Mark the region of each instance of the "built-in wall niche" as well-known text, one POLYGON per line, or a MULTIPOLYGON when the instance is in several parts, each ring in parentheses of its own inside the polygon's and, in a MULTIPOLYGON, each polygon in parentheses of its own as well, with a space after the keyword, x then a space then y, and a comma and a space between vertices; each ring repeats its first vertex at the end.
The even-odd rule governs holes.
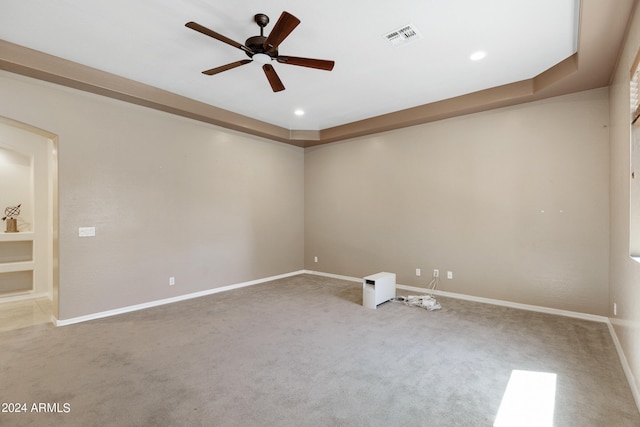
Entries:
POLYGON ((13 150, 9 148, 0 146, 0 218, 7 215, 6 208, 20 205, 19 214, 13 217, 17 220, 17 232, 9 232, 6 221, 0 223, 0 296, 17 295, 34 292, 34 267, 33 198, 33 157, 13 150))
POLYGON ((32 261, 33 259, 33 241, 4 241, 0 243, 0 263, 12 263, 32 261))
MULTIPOLYGON (((7 232, 7 223, 0 220, 0 303, 32 298, 48 297, 57 301, 57 284, 54 273, 57 265, 54 261, 54 257, 57 253, 53 243, 57 225, 54 219, 57 212, 57 164, 55 135, 23 123, 0 117, 0 218, 5 217, 5 208, 20 205, 20 213, 16 216, 18 232, 7 232)), ((54 303, 54 315, 57 315, 56 303, 54 303)))
MULTIPOLYGON (((33 181, 32 158, 23 154, 17 152, 0 146, 0 217, 5 217, 5 208, 20 205, 20 213, 16 218, 19 231, 33 231, 33 210, 32 195, 33 181)), ((6 225, 3 221, 1 232, 6 231, 6 225)))
POLYGON ((7 272, 0 275, 0 295, 13 295, 33 291, 33 270, 25 271, 7 272))
POLYGON ((29 232, 21 232, 17 233, 0 233, 0 296, 30 293, 34 291, 34 249, 33 233, 29 232))

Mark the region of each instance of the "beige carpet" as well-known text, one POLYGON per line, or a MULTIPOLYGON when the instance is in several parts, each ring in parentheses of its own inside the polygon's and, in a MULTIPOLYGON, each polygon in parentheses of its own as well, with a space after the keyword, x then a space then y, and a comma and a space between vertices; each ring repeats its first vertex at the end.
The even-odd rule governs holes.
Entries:
POLYGON ((26 404, 27 413, 0 413, 0 425, 24 426, 492 426, 513 370, 556 374, 557 378, 552 397, 553 426, 640 426, 640 417, 605 324, 458 300, 440 299, 443 309, 435 312, 391 302, 372 310, 361 306, 362 290, 358 283, 305 275, 105 319, 63 327, 38 326, 0 333, 0 402, 26 404), (43 403, 44 412, 31 412, 34 403, 43 403))

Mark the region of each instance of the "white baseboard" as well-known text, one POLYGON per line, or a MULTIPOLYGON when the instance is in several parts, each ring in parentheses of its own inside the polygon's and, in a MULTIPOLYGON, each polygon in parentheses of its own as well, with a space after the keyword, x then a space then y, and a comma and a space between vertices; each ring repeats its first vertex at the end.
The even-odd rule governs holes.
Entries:
POLYGON ((608 319, 607 323, 622 366, 626 377, 631 389, 632 394, 634 398, 637 407, 640 411, 640 390, 639 390, 632 370, 624 353, 623 349, 615 331, 614 327, 610 320, 608 319))
MULTIPOLYGON (((569 317, 604 323, 608 322, 608 318, 603 316, 551 308, 547 307, 519 303, 473 296, 436 290, 432 293, 439 296, 490 304, 525 310, 569 317)), ((397 285, 397 288, 424 293, 430 292, 427 289, 402 285, 397 285)))
POLYGON ((334 274, 315 271, 309 270, 303 270, 303 274, 308 274, 315 275, 343 280, 357 282, 361 283, 363 279, 364 278, 359 278, 334 274))
POLYGON ((72 318, 60 320, 52 318, 56 326, 64 326, 117 315, 167 304, 191 299, 214 294, 231 290, 255 285, 275 280, 302 274, 304 270, 297 271, 270 277, 255 280, 206 290, 174 297, 120 308, 72 318))
MULTIPOLYGON (((433 292, 434 295, 489 304, 545 313, 605 323, 609 321, 607 317, 578 312, 569 311, 540 306, 531 305, 473 296, 437 290, 433 292)), ((361 283, 363 279, 354 277, 338 275, 308 270, 304 270, 304 273, 316 275, 361 283)), ((424 288, 409 286, 400 284, 396 284, 396 288, 419 293, 430 293, 428 289, 424 288)))

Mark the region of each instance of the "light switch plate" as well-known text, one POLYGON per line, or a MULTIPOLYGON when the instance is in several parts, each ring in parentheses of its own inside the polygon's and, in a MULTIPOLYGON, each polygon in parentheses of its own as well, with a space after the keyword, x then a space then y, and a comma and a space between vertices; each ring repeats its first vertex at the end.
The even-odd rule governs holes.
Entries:
POLYGON ((95 227, 79 227, 78 230, 78 236, 81 237, 91 237, 95 236, 95 227))

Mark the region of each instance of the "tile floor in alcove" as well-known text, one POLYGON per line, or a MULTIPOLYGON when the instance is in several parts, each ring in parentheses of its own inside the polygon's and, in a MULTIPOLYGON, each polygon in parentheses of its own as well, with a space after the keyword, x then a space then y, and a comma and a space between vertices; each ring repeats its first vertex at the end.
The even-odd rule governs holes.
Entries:
POLYGON ((34 298, 34 299, 6 302, 0 302, 0 332, 18 329, 39 324, 42 324, 51 322, 52 310, 52 301, 47 298, 34 298))

